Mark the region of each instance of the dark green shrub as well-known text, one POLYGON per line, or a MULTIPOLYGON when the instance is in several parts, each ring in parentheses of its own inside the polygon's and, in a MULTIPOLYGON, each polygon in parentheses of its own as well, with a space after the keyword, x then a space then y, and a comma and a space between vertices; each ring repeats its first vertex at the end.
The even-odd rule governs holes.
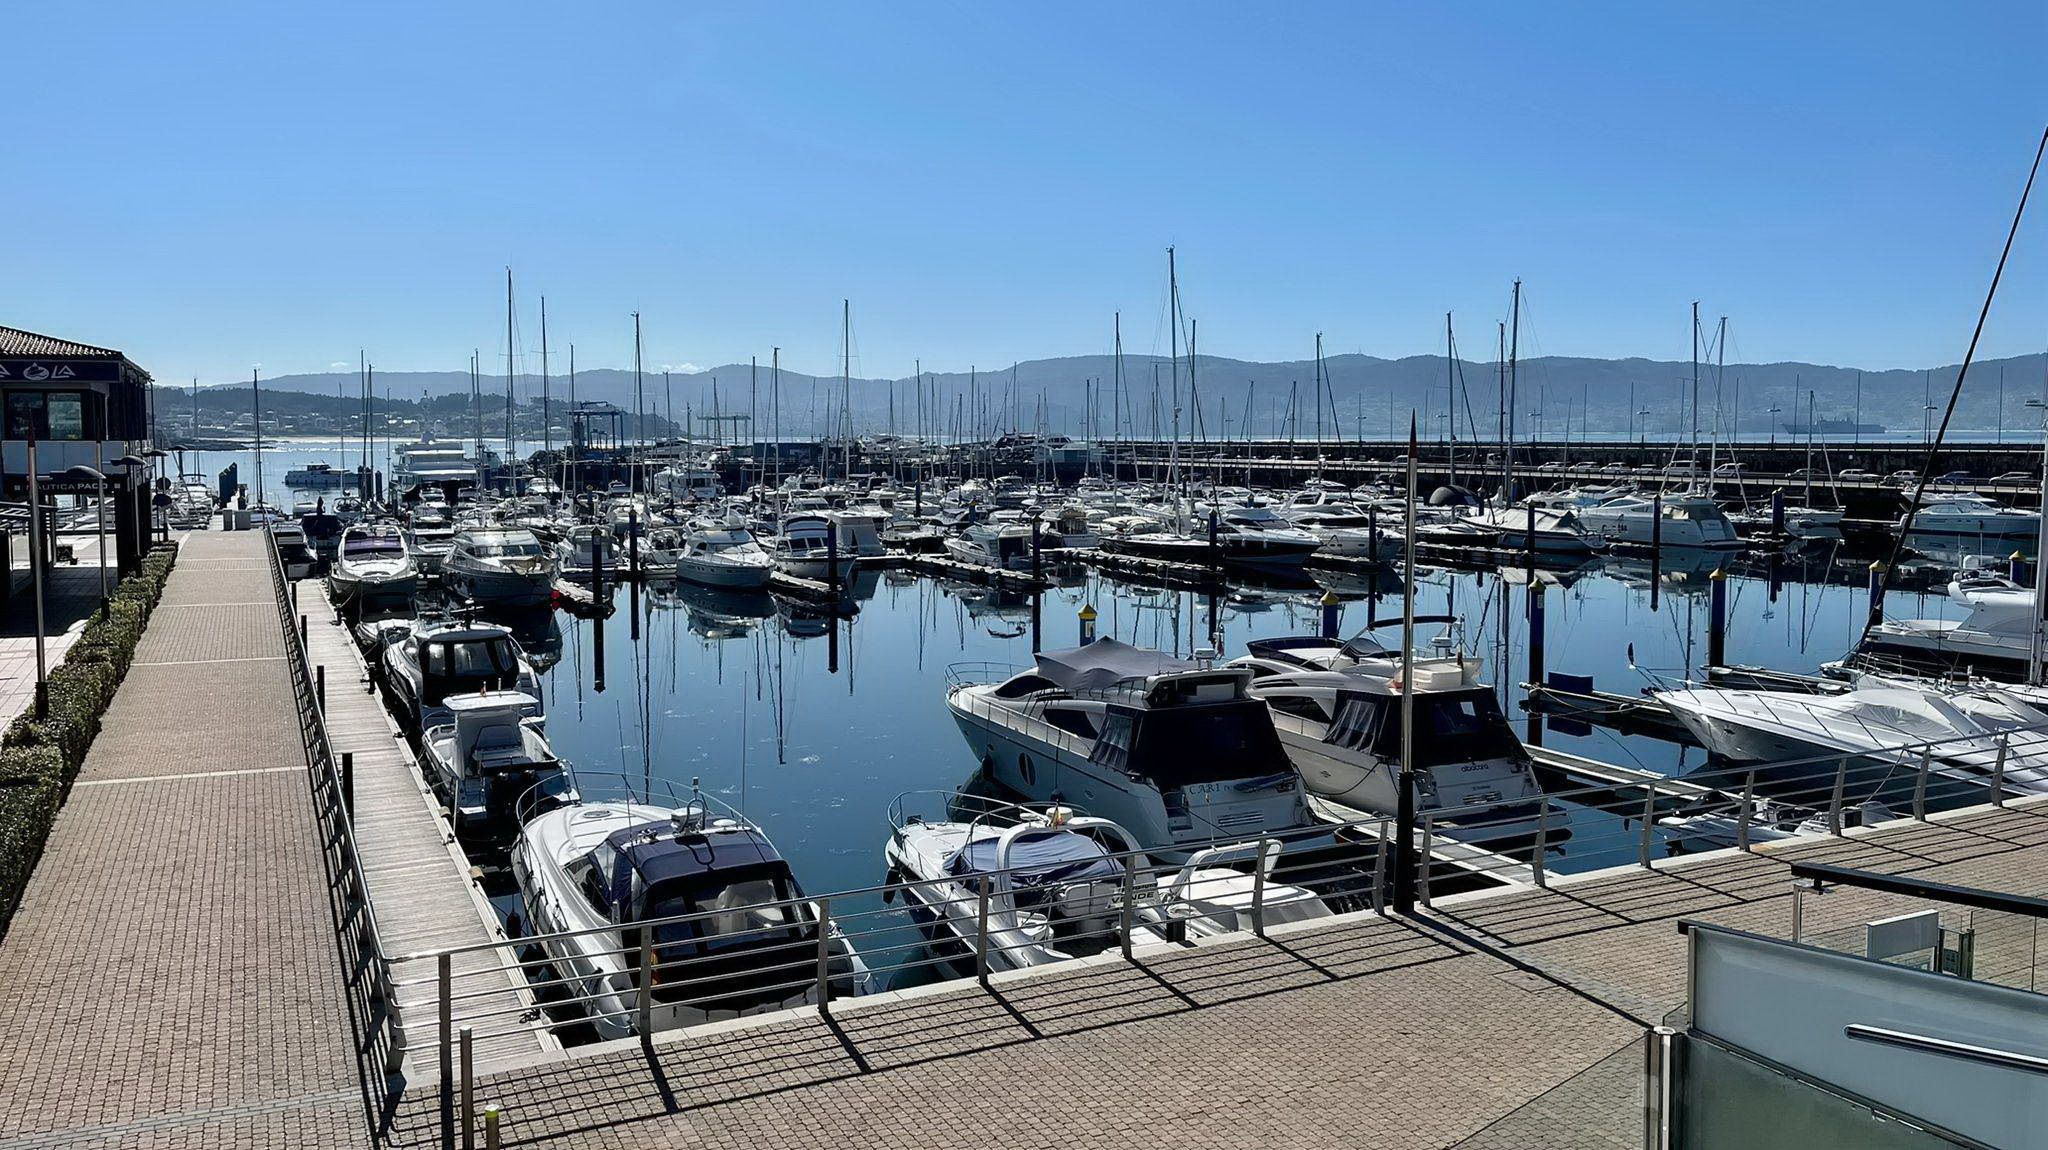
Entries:
MULTIPOLYGON (((4 930, 18 904, 40 855, 61 800, 61 783, 47 779, 25 778, 0 781, 0 932, 4 930)), ((6 769, 4 760, 16 752, 0 752, 0 770, 6 769)))

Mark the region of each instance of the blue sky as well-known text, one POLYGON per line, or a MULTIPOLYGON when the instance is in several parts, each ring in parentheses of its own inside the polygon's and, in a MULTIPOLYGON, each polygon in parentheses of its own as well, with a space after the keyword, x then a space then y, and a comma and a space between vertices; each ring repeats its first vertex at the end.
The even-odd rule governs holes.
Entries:
MULTIPOLYGON (((504 266, 519 276, 522 355, 538 346, 536 296, 548 295, 551 343, 595 367, 630 363, 632 310, 644 313, 648 363, 715 365, 782 347, 786 366, 836 371, 840 298, 853 299, 857 373, 887 376, 1108 350, 1111 312, 1122 308, 1127 351, 1164 351, 1164 248, 1178 245, 1184 298, 1206 352, 1256 359, 1307 357, 1318 329, 1331 350, 1395 356, 1439 349, 1443 311, 1457 311, 1465 351, 1485 352, 1515 276, 1527 282, 1524 353, 1685 358, 1689 301, 1731 318, 1730 358, 1917 367, 1959 359, 2048 107, 2048 4, 1805 3, 1476 5, 737 4, 79 5, 45 2, 9 12, 11 72, 0 114, 13 175, 0 183, 0 322, 123 347, 165 381, 323 370, 364 348, 385 369, 461 369, 473 345, 501 364, 504 266)), ((2019 355, 2048 345, 2048 204, 2034 204, 1983 351, 2019 355)))

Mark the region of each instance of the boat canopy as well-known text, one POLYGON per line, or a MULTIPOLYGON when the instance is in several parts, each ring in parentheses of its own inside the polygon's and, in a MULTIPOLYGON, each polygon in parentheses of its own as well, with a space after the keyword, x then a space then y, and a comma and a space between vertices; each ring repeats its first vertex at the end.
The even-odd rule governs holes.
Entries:
POLYGON ((1069 693, 1105 690, 1125 681, 1200 669, 1198 664, 1157 651, 1135 647, 1112 638, 1104 638, 1077 648, 1039 653, 1036 657, 1038 672, 1044 678, 1069 693))
MULTIPOLYGON (((1103 879, 1120 881, 1124 871, 1095 838, 1070 830, 1049 828, 1018 833, 1011 841, 1009 857, 1012 885, 1023 888, 1103 879)), ((969 840, 947 859, 946 871, 955 877, 994 873, 999 867, 1000 835, 969 840)))
POLYGON ((633 907, 636 878, 639 891, 654 890, 674 881, 696 879, 713 873, 737 881, 750 875, 786 874, 787 868, 774 847, 760 832, 746 826, 712 830, 707 833, 676 833, 670 821, 646 822, 611 833, 592 854, 609 903, 614 907, 633 907))

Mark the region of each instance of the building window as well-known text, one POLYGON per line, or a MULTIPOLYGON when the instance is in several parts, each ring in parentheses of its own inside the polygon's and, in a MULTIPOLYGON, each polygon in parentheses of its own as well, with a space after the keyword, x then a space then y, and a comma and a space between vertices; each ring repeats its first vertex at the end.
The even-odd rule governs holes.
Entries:
POLYGON ((13 441, 26 439, 79 441, 89 438, 86 397, 84 393, 73 391, 13 391, 6 394, 6 438, 13 441))

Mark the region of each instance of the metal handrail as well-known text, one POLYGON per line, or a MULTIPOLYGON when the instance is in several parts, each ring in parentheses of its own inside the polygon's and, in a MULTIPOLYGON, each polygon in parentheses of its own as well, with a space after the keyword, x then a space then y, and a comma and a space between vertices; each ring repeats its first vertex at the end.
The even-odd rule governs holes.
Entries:
MULTIPOLYGON (((390 965, 353 826, 352 812, 344 806, 345 785, 339 773, 310 668, 309 656, 293 619, 289 582, 274 535, 267 529, 261 533, 278 605, 281 628, 308 767, 316 791, 325 788, 329 797, 320 815, 324 822, 339 807, 341 815, 334 819, 343 872, 357 893, 356 906, 367 928, 367 944, 378 995, 383 1005, 388 1033, 396 1041, 402 1034, 390 965)), ((395 1041, 385 1068, 391 1071, 402 1051, 395 1041)), ((330 879, 342 877, 330 871, 330 879)))

